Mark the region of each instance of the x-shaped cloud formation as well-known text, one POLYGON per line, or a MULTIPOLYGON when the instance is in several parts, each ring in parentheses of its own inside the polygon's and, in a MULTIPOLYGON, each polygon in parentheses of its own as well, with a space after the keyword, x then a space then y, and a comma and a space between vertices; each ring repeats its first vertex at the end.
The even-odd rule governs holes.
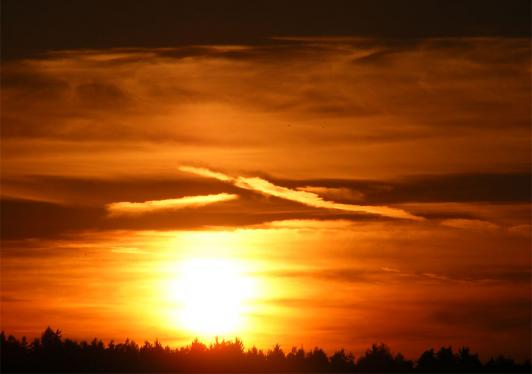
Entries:
MULTIPOLYGON (((423 220, 423 218, 412 214, 404 210, 385 206, 360 205, 341 203, 325 200, 316 193, 288 188, 276 185, 262 178, 256 177, 245 177, 241 176, 233 177, 210 169, 187 166, 180 166, 180 171, 218 180, 232 184, 236 187, 303 204, 311 207, 379 215, 386 217, 416 220, 423 220)), ((125 202, 110 203, 107 207, 110 216, 148 213, 156 211, 194 207, 236 199, 238 195, 223 193, 214 195, 198 196, 189 196, 176 199, 149 201, 139 203, 125 202)))

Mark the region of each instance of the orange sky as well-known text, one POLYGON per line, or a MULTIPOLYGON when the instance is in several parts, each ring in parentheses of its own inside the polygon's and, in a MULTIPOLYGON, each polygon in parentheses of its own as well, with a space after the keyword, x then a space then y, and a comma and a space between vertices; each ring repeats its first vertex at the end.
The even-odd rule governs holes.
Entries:
POLYGON ((235 45, 63 51, 4 63, 2 71, 2 199, 1 328, 11 334, 35 336, 49 324, 74 338, 159 339, 168 344, 187 344, 195 335, 174 318, 180 307, 170 285, 179 278, 181 264, 191 259, 222 259, 238 265, 241 276, 257 286, 246 299, 239 327, 227 334, 241 336, 247 345, 320 346, 331 349, 343 346, 358 353, 372 343, 382 341, 411 357, 434 345, 470 346, 483 357, 500 352, 519 358, 530 357, 530 48, 528 38, 442 38, 390 41, 367 38, 285 38, 264 46, 235 45))

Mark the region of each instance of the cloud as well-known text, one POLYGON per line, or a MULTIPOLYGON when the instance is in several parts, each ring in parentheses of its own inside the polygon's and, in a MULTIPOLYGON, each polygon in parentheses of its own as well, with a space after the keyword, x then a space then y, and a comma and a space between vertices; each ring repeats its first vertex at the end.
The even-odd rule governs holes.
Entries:
POLYGON ((391 191, 382 191, 378 196, 371 196, 368 192, 369 198, 379 198, 385 201, 396 202, 414 201, 421 202, 439 201, 450 202, 479 202, 483 201, 492 202, 530 202, 531 179, 532 175, 528 171, 524 172, 484 173, 473 172, 457 174, 423 175, 404 177, 396 181, 391 191))
POLYGON ((2 59, 24 58, 48 51, 71 49, 84 50, 97 47, 105 48, 137 46, 143 48, 166 46, 197 46, 218 44, 239 45, 265 45, 265 38, 281 35, 298 36, 279 41, 316 40, 315 34, 325 38, 373 37, 397 40, 444 36, 529 36, 529 1, 504 2, 491 0, 454 2, 412 1, 407 8, 401 2, 357 1, 353 2, 337 1, 328 2, 325 8, 322 2, 307 1, 274 2, 259 2, 250 7, 248 1, 210 2, 207 8, 203 2, 150 2, 149 8, 140 3, 121 0, 116 0, 112 6, 100 6, 91 1, 35 3, 10 1, 3 4, 5 13, 11 15, 3 21, 8 32, 2 44, 2 59), (124 25, 135 25, 138 31, 125 33, 124 25), (79 22, 74 14, 84 15, 84 22, 79 22), (53 30, 43 29, 43 25, 54 25, 53 30), (208 31, 203 25, 209 25, 208 31), (416 9, 415 14, 409 9, 416 9))
POLYGON ((111 252, 115 253, 126 254, 140 254, 138 255, 148 254, 149 252, 141 250, 141 249, 134 247, 113 247, 112 249, 111 247, 111 252))
POLYGON ((261 178, 255 177, 250 178, 244 177, 238 177, 235 182, 235 186, 256 191, 269 195, 301 203, 312 207, 365 213, 378 215, 395 218, 399 218, 417 220, 422 220, 422 218, 403 210, 384 206, 371 206, 348 204, 334 202, 325 200, 315 193, 295 190, 273 184, 261 178))
POLYGON ((372 214, 388 217, 415 220, 423 220, 423 218, 412 214, 404 210, 385 206, 372 206, 349 204, 339 203, 325 200, 316 193, 292 189, 276 185, 262 178, 256 177, 243 177, 239 176, 234 178, 224 174, 203 168, 197 168, 185 166, 181 166, 179 170, 192 173, 200 176, 214 178, 221 180, 230 182, 240 188, 254 191, 303 204, 311 207, 363 213, 372 214))
MULTIPOLYGON (((446 188, 439 180, 439 174, 517 171, 526 169, 529 152, 529 86, 529 42, 521 39, 453 39, 393 42, 377 39, 347 39, 335 40, 282 41, 253 46, 211 46, 150 49, 120 49, 59 52, 24 61, 10 61, 2 68, 2 81, 6 83, 2 96, 2 132, 5 175, 39 174, 94 177, 123 175, 136 176, 164 170, 170 175, 174 164, 208 165, 214 161, 221 170, 267 170, 276 175, 292 175, 301 180, 313 177, 318 169, 323 178, 350 179, 356 169, 356 178, 379 179, 421 173, 438 175, 429 180, 403 186, 385 196, 398 199, 413 189, 422 190, 413 194, 427 199, 444 197, 452 201, 475 198, 529 199, 529 181, 519 176, 518 184, 507 178, 501 181, 474 177, 478 182, 470 185, 469 178, 459 178, 453 182, 466 188, 446 188), (354 67, 353 59, 381 52, 385 57, 354 67), (503 97, 493 95, 502 85, 508 94, 503 97), (88 168, 79 168, 79 163, 90 164, 88 168), (109 128, 116 136, 109 138, 109 128), (123 169, 125 161, 132 167, 123 169)), ((374 201, 375 194, 365 195, 366 204, 390 205, 396 202, 374 201)), ((314 191, 327 200, 346 202, 341 199, 314 191)))
MULTIPOLYGON (((2 199, 2 238, 52 237, 79 230, 184 230, 211 227, 242 227, 257 226, 307 229, 326 227, 331 228, 339 226, 341 221, 348 228, 350 222, 355 227, 360 224, 382 219, 376 215, 354 214, 346 211, 315 208, 291 200, 276 198, 264 198, 252 190, 244 190, 230 183, 213 178, 196 178, 186 174, 175 173, 170 177, 158 176, 150 178, 141 177, 81 178, 50 176, 7 177, 3 179, 2 199), (105 206, 110 203, 127 201, 134 202, 169 199, 176 196, 184 196, 210 195, 222 192, 239 195, 238 199, 226 204, 212 204, 200 209, 167 210, 148 215, 124 216, 109 219, 105 206)), ((346 189, 363 192, 366 197, 360 204, 393 206, 435 222, 450 219, 471 219, 497 223, 502 230, 493 230, 494 234, 505 236, 510 240, 529 237, 530 208, 528 203, 484 203, 442 202, 400 203, 406 201, 423 200, 421 187, 408 192, 401 190, 401 184, 393 180, 315 179, 280 179, 262 176, 274 184, 297 190, 305 186, 321 186, 335 190, 346 189)), ((314 192, 327 200, 346 203, 357 202, 331 195, 314 192)), ((443 225, 441 229, 450 235, 463 235, 465 230, 450 230, 443 225)), ((470 230, 472 235, 483 234, 478 230, 470 230)), ((440 177, 445 181, 445 174, 440 177)))
POLYGON ((216 172, 205 168, 201 168, 189 166, 180 166, 179 169, 181 171, 194 174, 205 177, 217 179, 223 181, 231 181, 234 179, 233 178, 222 173, 216 172))
POLYGON ((514 268, 508 269, 499 269, 495 268, 475 270, 471 273, 465 274, 458 272, 453 272, 437 273, 432 271, 404 270, 385 266, 378 268, 358 267, 355 266, 351 267, 312 268, 296 269, 277 269, 259 274, 287 278, 307 278, 325 280, 337 282, 358 283, 392 283, 419 282, 427 284, 443 283, 451 285, 467 283, 471 285, 514 283, 512 284, 525 284, 529 283, 531 272, 527 269, 514 268))
POLYGON ((269 228, 286 229, 300 229, 304 230, 329 229, 333 230, 338 229, 348 229, 353 226, 353 222, 348 220, 336 219, 327 220, 309 219, 293 219, 289 220, 278 220, 269 222, 261 226, 269 228))
POLYGON ((445 325, 449 327, 454 325, 463 327, 467 326, 469 327, 474 326, 478 328, 492 332, 495 331, 504 331, 520 329, 525 332, 530 330, 530 299, 515 298, 503 302, 491 300, 475 300, 475 302, 470 302, 452 301, 454 305, 444 306, 437 306, 430 317, 436 323, 445 325))
POLYGON ((512 235, 522 236, 527 238, 531 236, 532 230, 532 226, 529 224, 522 224, 520 225, 516 225, 508 228, 508 232, 512 235))
POLYGON ((442 225, 454 228, 462 229, 485 230, 494 230, 499 228, 499 226, 493 223, 486 221, 474 219, 448 219, 441 221, 442 225))
POLYGON ((218 194, 194 196, 187 196, 180 198, 173 199, 155 200, 147 201, 138 203, 136 202, 117 202, 109 204, 106 206, 109 216, 133 215, 137 215, 162 211, 189 208, 195 208, 215 203, 237 199, 239 195, 224 193, 218 194))
MULTIPOLYGON (((72 206, 40 201, 1 198, 0 203, 3 218, 0 221, 0 233, 5 248, 5 240, 14 239, 45 237, 60 235, 66 231, 87 230, 100 223, 101 212, 99 207, 84 207, 72 206)), ((31 254, 27 250, 24 254, 31 254)))
POLYGON ((362 201, 364 198, 364 194, 361 192, 353 190, 349 188, 345 188, 343 187, 339 188, 318 186, 306 186, 302 187, 298 187, 297 190, 309 192, 319 194, 317 195, 327 196, 331 198, 335 198, 349 200, 362 201))

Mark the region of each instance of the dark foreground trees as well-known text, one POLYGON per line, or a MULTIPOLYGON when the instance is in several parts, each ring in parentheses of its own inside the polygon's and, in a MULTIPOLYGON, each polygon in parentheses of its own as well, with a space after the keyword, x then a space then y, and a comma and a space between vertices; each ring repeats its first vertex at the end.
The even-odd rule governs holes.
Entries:
POLYGON ((141 346, 129 340, 119 344, 112 342, 106 345, 101 340, 95 339, 90 342, 78 342, 63 338, 60 331, 47 328, 40 338, 28 343, 25 338, 18 340, 12 336, 6 337, 3 331, 0 336, 1 372, 217 372, 400 372, 404 373, 429 372, 468 372, 472 373, 483 372, 505 373, 516 372, 530 372, 530 362, 517 364, 511 359, 500 356, 481 364, 477 354, 472 354, 468 348, 462 348, 455 352, 450 347, 426 351, 415 361, 408 360, 400 354, 393 355, 388 347, 382 344, 373 346, 357 359, 350 353, 340 350, 329 356, 319 347, 307 352, 300 348, 294 348, 286 353, 277 345, 265 352, 254 347, 246 350, 240 340, 229 341, 219 340, 208 346, 196 340, 188 346, 176 349, 164 347, 157 341, 153 343, 146 342, 141 346))

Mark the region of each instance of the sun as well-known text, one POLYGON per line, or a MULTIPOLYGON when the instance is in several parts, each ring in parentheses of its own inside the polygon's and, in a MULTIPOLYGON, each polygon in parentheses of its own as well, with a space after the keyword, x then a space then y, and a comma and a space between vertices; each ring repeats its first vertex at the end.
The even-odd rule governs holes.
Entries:
POLYGON ((179 264, 178 277, 174 289, 180 307, 178 318, 181 328, 203 337, 222 336, 239 332, 243 327, 247 301, 252 293, 252 283, 250 278, 246 276, 238 262, 224 259, 202 259, 185 260, 179 264))

